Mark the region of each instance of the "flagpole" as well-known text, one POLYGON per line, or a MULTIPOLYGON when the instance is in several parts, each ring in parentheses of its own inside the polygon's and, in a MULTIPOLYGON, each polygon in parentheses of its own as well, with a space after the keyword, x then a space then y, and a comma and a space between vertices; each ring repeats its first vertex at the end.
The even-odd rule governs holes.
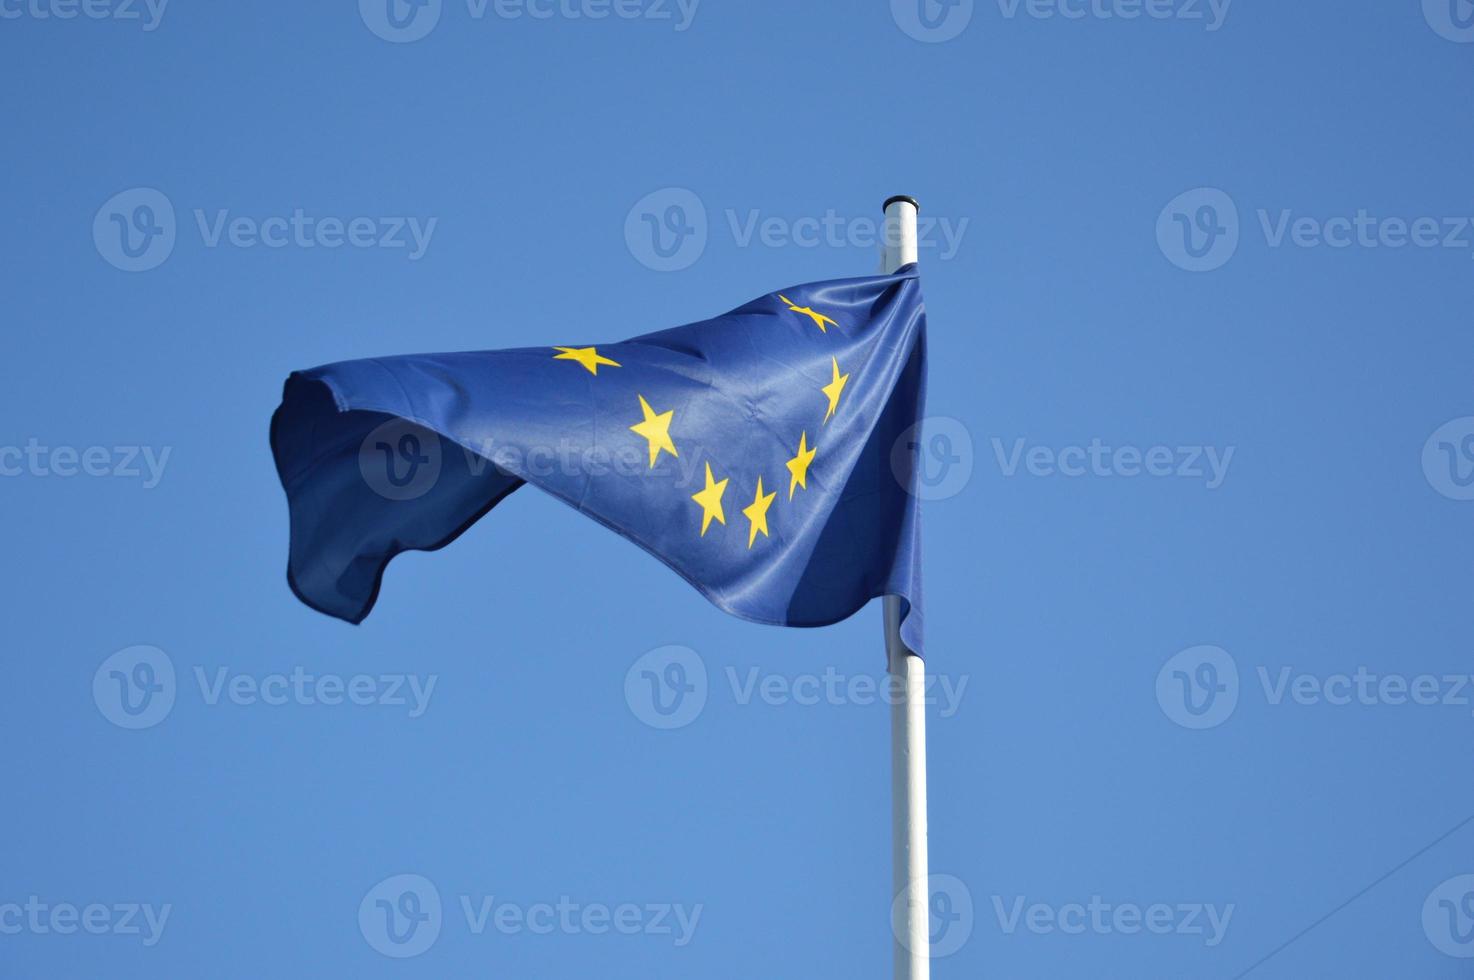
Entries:
MULTIPOLYGON (((892 924, 894 980, 929 980, 929 915, 924 680, 924 662, 905 647, 900 636, 901 598, 890 595, 883 597, 885 639, 890 680, 892 740, 893 884, 892 924)), ((917 220, 920 206, 913 197, 895 196, 885 201, 885 272, 890 275, 906 264, 918 262, 917 220)))

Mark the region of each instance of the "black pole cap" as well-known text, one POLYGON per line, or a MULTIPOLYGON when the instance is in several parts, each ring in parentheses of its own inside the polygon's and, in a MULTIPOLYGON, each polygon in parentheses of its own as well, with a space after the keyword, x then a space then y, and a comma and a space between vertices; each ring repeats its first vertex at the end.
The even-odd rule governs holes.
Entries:
POLYGON ((889 198, 884 202, 882 210, 886 212, 892 203, 901 202, 910 203, 919 213, 920 209, 919 203, 915 198, 908 195, 896 195, 889 198))

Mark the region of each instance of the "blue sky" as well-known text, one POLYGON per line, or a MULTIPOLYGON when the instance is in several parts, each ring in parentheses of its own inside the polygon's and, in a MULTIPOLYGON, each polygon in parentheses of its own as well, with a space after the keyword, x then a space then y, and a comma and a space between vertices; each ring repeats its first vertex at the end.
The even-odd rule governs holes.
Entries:
POLYGON ((706 317, 788 284, 875 272, 874 223, 888 194, 920 198, 931 360, 925 506, 931 811, 938 977, 1463 977, 1474 949, 1470 520, 1474 518, 1474 227, 1468 175, 1474 9, 1467 0, 1275 4, 1197 0, 871 0, 843 5, 658 0, 371 0, 317 4, 1 0, 0 489, 11 682, 0 689, 7 794, 0 815, 0 972, 7 976, 883 976, 890 967, 888 712, 869 687, 884 670, 878 607, 824 630, 775 630, 726 617, 652 558, 549 498, 525 489, 442 553, 399 558, 371 618, 355 629, 307 610, 285 586, 286 509, 267 446, 267 422, 290 370, 370 355, 616 339, 706 317), (644 678, 677 663, 704 682, 674 717, 655 711, 644 678))

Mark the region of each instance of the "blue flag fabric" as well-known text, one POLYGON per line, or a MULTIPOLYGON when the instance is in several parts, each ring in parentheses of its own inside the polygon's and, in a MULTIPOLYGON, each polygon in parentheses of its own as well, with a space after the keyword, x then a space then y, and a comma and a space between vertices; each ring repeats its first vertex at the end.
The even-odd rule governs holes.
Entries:
POLYGON ((555 347, 375 358, 334 364, 290 375, 271 426, 271 445, 290 508, 289 585, 313 609, 357 624, 372 610, 386 564, 402 550, 435 550, 449 543, 525 482, 540 488, 641 546, 671 567, 721 609, 750 621, 791 626, 822 626, 846 618, 876 595, 903 597, 902 641, 916 654, 922 651, 920 537, 914 445, 925 392, 925 314, 915 265, 891 275, 803 284, 764 296, 720 317, 611 344, 591 344, 580 337, 555 347))

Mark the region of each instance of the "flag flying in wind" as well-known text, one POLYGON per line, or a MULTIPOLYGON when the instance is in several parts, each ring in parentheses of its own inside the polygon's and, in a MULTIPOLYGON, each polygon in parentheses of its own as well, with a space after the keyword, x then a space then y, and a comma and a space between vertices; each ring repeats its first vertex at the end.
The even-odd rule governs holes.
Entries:
POLYGON ((717 606, 744 619, 787 626, 823 626, 849 616, 874 597, 891 593, 903 598, 902 640, 917 654, 922 647, 920 545, 914 450, 925 390, 925 317, 915 265, 893 274, 788 287, 712 319, 604 345, 573 335, 550 347, 377 358, 333 364, 290 375, 271 426, 271 444, 290 510, 289 584, 311 608, 356 623, 372 610, 387 562, 403 550, 436 550, 452 541, 516 488, 531 483, 636 543, 674 569, 717 606))

